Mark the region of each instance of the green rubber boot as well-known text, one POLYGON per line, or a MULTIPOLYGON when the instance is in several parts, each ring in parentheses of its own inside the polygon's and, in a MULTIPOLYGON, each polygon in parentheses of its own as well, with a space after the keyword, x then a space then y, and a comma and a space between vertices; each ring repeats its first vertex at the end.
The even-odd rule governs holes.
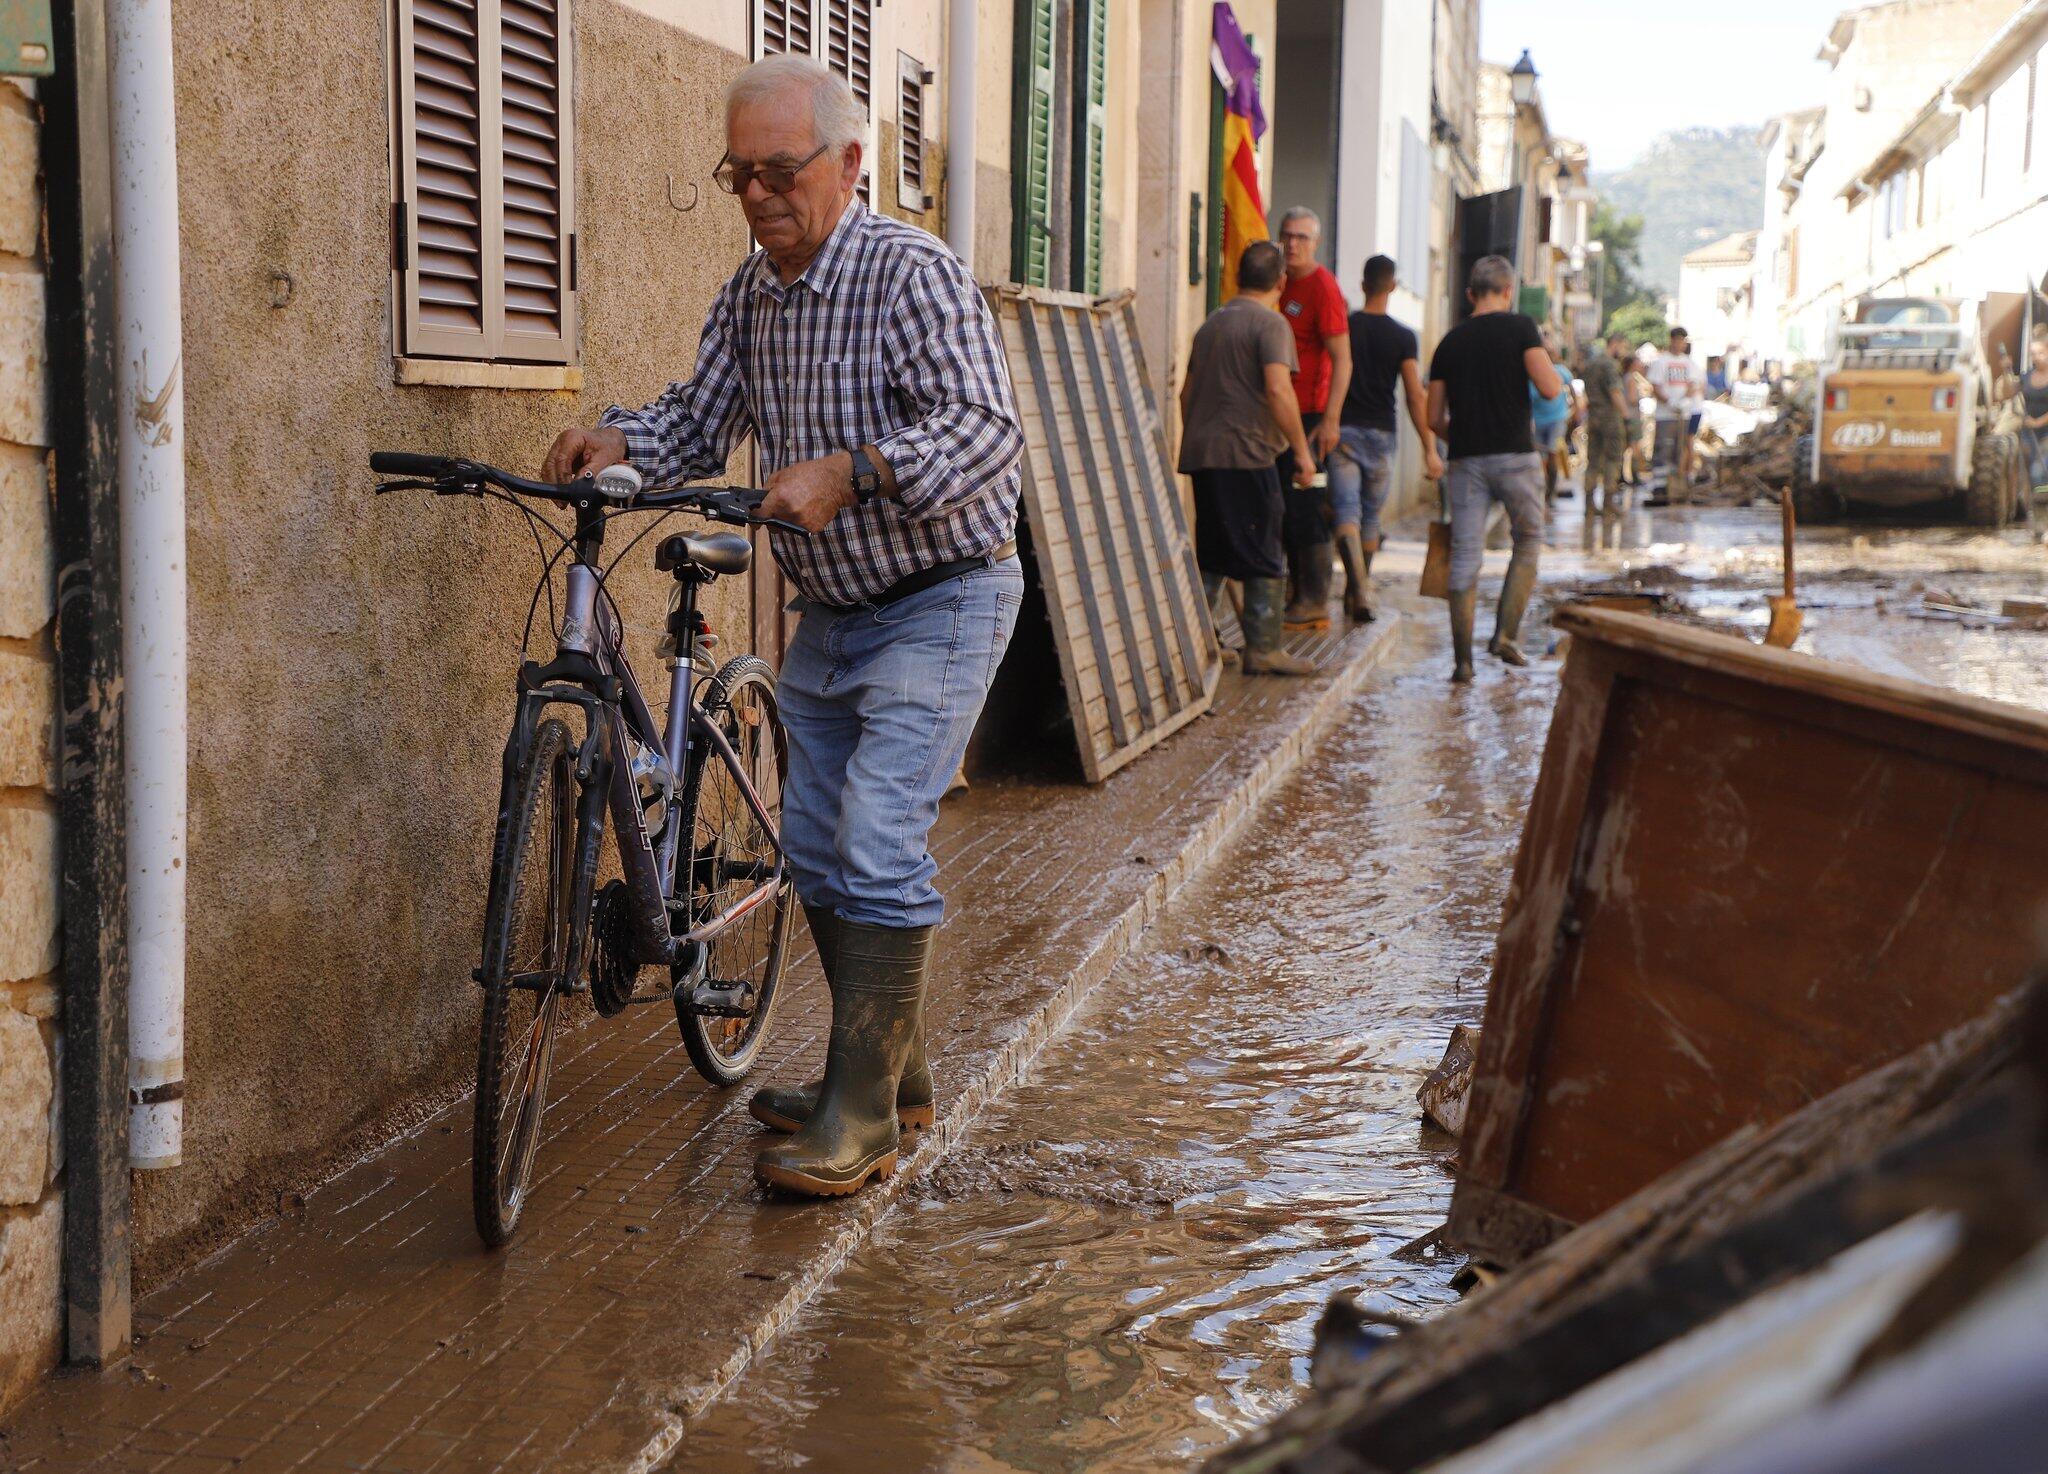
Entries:
MULTIPOLYGON (((911 1049, 898 1084, 896 1109, 899 1125, 906 1132, 921 1132, 930 1128, 935 1119, 934 1088, 926 1057, 925 1034, 921 1009, 911 1049)), ((772 1130, 785 1133, 798 1132, 814 1111, 822 1086, 822 1080, 795 1086, 766 1086, 756 1091, 747 1108, 755 1120, 772 1130)), ((805 913, 828 984, 836 974, 841 922, 830 908, 805 906, 805 913)))
POLYGON ((1512 558, 1506 574, 1497 611, 1496 628, 1489 645, 1489 652, 1508 664, 1519 667, 1528 665, 1529 660, 1518 644, 1520 627, 1527 608, 1538 572, 1536 559, 1519 551, 1512 558))
POLYGON ((1451 629, 1454 649, 1454 670, 1451 678, 1454 683, 1468 683, 1474 679, 1472 646, 1476 612, 1477 589, 1452 591, 1448 596, 1451 629))
POLYGON ((900 1136, 894 1105, 899 1080, 919 1028, 935 927, 891 928, 840 919, 837 967, 832 977, 833 1015, 826 1070, 815 1108, 796 1133, 757 1154, 755 1173, 762 1185, 810 1197, 852 1194, 874 1177, 888 1178, 897 1166, 900 1136))
POLYGON ((1246 637, 1243 670, 1247 675, 1258 674, 1308 676, 1316 674, 1317 667, 1311 662, 1281 649, 1284 582, 1279 579, 1246 579, 1243 621, 1246 637))

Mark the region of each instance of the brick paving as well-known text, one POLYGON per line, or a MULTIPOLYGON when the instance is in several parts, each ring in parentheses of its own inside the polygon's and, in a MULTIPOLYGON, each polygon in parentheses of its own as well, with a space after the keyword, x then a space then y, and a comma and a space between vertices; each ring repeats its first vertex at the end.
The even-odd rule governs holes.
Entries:
MULTIPOLYGON (((687 1419, 726 1386, 863 1239, 896 1187, 825 1205, 767 1199, 753 1184, 750 1165, 764 1136, 743 1110, 749 1086, 717 1092, 691 1070, 668 1008, 649 1006, 612 1021, 593 1019, 562 1039, 536 1179, 514 1243, 497 1253, 480 1248, 470 1220, 467 1100, 306 1196, 302 1214, 263 1227, 138 1303, 134 1357, 108 1372, 59 1377, 11 1415, 0 1445, 0 1469, 185 1474, 225 1470, 388 1471, 392 1474, 653 1468, 687 1448, 687 1419)), ((1225 676, 1215 711, 1096 788, 1036 780, 993 780, 946 804, 934 843, 950 908, 927 1017, 940 1088, 940 1123, 909 1166, 935 1161, 1132 943, 1183 877, 1206 860, 1344 707, 1342 699, 1399 633, 1392 621, 1289 642, 1329 671, 1312 682, 1225 676)), ((813 957, 796 959, 758 1078, 792 1079, 817 1069, 829 1010, 813 957)))

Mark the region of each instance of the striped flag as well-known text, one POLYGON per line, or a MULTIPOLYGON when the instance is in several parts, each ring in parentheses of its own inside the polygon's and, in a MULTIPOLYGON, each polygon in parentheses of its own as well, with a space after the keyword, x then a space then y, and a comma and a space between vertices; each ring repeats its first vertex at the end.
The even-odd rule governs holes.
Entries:
POLYGON ((1211 57, 1212 68, 1225 96, 1223 135, 1221 199, 1223 218, 1222 300, 1235 296, 1237 263, 1242 252, 1251 242, 1269 239, 1258 169, 1257 144, 1267 127, 1258 91, 1259 64, 1227 0, 1214 4, 1211 57))

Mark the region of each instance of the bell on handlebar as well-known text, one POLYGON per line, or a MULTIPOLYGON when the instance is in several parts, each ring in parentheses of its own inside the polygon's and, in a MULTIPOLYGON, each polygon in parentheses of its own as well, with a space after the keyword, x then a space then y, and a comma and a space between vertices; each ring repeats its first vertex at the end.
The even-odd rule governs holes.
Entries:
POLYGON ((594 479, 594 489, 598 495, 610 500, 629 502, 640 493, 644 484, 641 474, 630 464, 618 463, 597 472, 594 479))

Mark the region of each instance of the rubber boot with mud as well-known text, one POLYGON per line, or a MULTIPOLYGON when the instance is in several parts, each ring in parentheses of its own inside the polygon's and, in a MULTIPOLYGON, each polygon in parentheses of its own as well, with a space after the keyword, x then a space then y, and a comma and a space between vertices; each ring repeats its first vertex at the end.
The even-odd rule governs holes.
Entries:
POLYGON ((840 1196, 856 1192, 871 1179, 891 1176, 898 1162, 900 1134, 894 1106, 899 1079, 919 1028, 936 927, 892 928, 840 919, 838 965, 832 980, 833 1015, 826 1069, 817 1105, 798 1132, 758 1153, 754 1174, 764 1186, 808 1196, 840 1196))
POLYGON ((1490 653, 1509 665, 1524 667, 1530 663, 1518 643, 1520 627, 1529 602, 1537 574, 1536 561, 1518 553, 1510 560, 1497 609, 1496 628, 1488 647, 1490 653))
POLYGON ((1371 599, 1370 570, 1373 552, 1364 548, 1359 532, 1353 527, 1339 528, 1336 537, 1336 549, 1346 575, 1344 604, 1347 615, 1354 622, 1371 622, 1375 617, 1375 610, 1371 599))
POLYGON ((1290 632, 1317 632, 1329 630, 1331 623, 1329 606, 1334 578, 1335 549, 1330 541, 1320 541, 1303 545, 1296 553, 1290 552, 1290 562, 1293 566, 1294 598, 1283 613, 1283 628, 1290 632))
POLYGON ((1243 613, 1246 641, 1242 667, 1247 675, 1309 676, 1318 672, 1314 663, 1281 649, 1282 625, 1281 607, 1285 597, 1284 581, 1279 579, 1251 579, 1244 582, 1245 599, 1243 613))
MULTIPOLYGON (((897 1088, 896 1113, 901 1130, 918 1133, 930 1128, 935 1119, 934 1088, 927 1060, 922 1011, 897 1088)), ((749 1102, 749 1114, 762 1125, 782 1133, 798 1132, 814 1111, 823 1085, 821 1079, 798 1086, 766 1086, 757 1091, 749 1102)), ((841 921, 830 908, 807 906, 803 908, 829 985, 836 973, 841 921)))
POLYGON ((1454 670, 1450 679, 1455 683, 1470 683, 1475 677, 1472 648, 1476 612, 1477 589, 1455 590, 1447 596, 1454 652, 1454 670))

